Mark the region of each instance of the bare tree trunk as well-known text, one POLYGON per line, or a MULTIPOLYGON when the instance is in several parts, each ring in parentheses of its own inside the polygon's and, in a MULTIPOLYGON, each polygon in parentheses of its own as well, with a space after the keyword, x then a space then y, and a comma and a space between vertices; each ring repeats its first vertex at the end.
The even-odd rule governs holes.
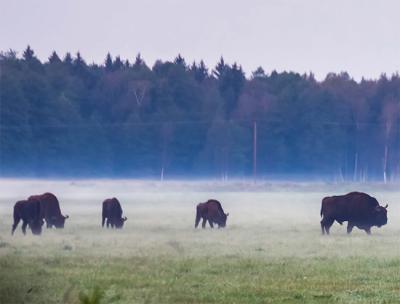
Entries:
POLYGON ((354 168, 353 181, 357 181, 358 177, 358 153, 355 153, 354 166, 354 168))
POLYGON ((344 179, 343 168, 340 168, 339 171, 339 180, 342 184, 344 181, 344 179))
POLYGON ((257 123, 258 122, 254 121, 253 130, 253 171, 254 183, 256 183, 257 179, 257 123))
POLYGON ((361 172, 361 180, 364 184, 366 182, 367 178, 367 167, 364 166, 361 172))
POLYGON ((365 167, 364 177, 364 181, 365 183, 368 179, 368 166, 365 167))
POLYGON ((383 173, 384 182, 386 185, 387 181, 387 171, 388 155, 388 146, 386 142, 384 156, 383 173))

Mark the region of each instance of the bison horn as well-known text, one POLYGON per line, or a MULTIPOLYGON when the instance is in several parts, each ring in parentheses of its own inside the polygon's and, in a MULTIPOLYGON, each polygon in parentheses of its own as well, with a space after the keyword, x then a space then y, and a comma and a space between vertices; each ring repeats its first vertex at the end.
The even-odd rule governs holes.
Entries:
POLYGON ((226 216, 229 216, 229 213, 226 213, 226 216))
POLYGON ((123 220, 126 221, 127 219, 127 217, 124 217, 123 220))
POLYGON ((68 219, 69 217, 69 215, 64 216, 65 219, 68 219))
POLYGON ((387 205, 383 208, 387 209, 388 208, 388 204, 385 204, 387 205))

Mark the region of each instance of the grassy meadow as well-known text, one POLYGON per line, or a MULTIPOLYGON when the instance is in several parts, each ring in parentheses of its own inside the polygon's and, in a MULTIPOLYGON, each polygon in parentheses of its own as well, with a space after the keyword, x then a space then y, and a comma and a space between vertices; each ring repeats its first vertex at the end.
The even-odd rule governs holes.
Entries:
POLYGON ((254 185, 243 182, 166 182, 162 183, 147 181, 28 181, 2 180, 0 184, 0 303, 224 303, 400 303, 400 193, 395 186, 372 185, 278 184, 259 183, 254 185), (320 235, 320 202, 322 197, 355 189, 369 192, 381 202, 389 204, 387 225, 379 229, 373 227, 371 237, 356 228, 349 237, 344 226, 334 223, 329 237, 320 235), (49 190, 58 196, 63 213, 70 215, 64 230, 44 229, 42 236, 22 235, 20 225, 11 238, 12 208, 15 201, 49 190), (195 204, 210 198, 220 200, 226 212, 230 213, 226 229, 194 229, 195 204), (101 202, 105 198, 114 196, 119 198, 128 220, 123 230, 101 229, 101 202))

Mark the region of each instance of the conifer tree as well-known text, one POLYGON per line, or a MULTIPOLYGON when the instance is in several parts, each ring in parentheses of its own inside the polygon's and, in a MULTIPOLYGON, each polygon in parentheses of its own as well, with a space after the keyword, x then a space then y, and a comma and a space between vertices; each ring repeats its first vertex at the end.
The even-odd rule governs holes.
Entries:
POLYGON ((107 55, 105 61, 105 69, 107 72, 111 72, 113 69, 113 61, 110 53, 107 53, 107 55))
POLYGON ((54 50, 48 60, 49 63, 52 64, 57 64, 61 63, 61 60, 58 55, 54 50))

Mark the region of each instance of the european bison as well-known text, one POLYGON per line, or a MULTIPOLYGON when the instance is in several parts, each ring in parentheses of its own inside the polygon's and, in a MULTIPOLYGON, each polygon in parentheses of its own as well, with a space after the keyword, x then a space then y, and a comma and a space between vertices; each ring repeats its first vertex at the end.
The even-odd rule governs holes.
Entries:
POLYGON ((47 228, 52 228, 53 225, 57 228, 64 228, 65 220, 69 218, 69 215, 63 216, 61 212, 59 202, 57 198, 54 194, 50 193, 45 193, 40 195, 34 195, 29 197, 27 201, 36 200, 40 202, 40 214, 42 219, 45 219, 47 228))
POLYGON ((195 228, 197 228, 201 218, 203 219, 202 224, 202 228, 205 228, 207 220, 211 228, 213 228, 213 223, 218 224, 219 228, 226 226, 227 216, 228 218, 229 213, 225 214, 219 201, 212 199, 206 202, 198 204, 196 208, 195 228))
POLYGON ((26 200, 22 200, 17 202, 14 206, 13 216, 14 220, 11 233, 13 235, 16 228, 22 219, 22 230, 23 234, 26 234, 26 230, 27 224, 34 235, 40 235, 42 231, 42 226, 44 222, 40 216, 40 205, 39 201, 35 200, 30 201, 26 200))
POLYGON ((115 198, 110 198, 112 199, 107 199, 103 202, 102 211, 102 226, 103 228, 106 220, 106 225, 108 229, 110 225, 112 227, 110 228, 115 228, 119 229, 123 227, 124 223, 127 219, 127 217, 122 217, 122 213, 123 213, 120 202, 115 198))
POLYGON ((387 223, 387 210, 388 204, 384 207, 379 205, 378 201, 374 198, 365 193, 359 192, 352 192, 345 195, 326 197, 322 200, 320 215, 324 218, 321 221, 322 234, 329 234, 329 230, 335 220, 340 224, 346 221, 348 222, 347 229, 347 233, 350 234, 354 226, 359 228, 365 230, 367 234, 371 234, 371 227, 374 226, 381 227, 387 223))

